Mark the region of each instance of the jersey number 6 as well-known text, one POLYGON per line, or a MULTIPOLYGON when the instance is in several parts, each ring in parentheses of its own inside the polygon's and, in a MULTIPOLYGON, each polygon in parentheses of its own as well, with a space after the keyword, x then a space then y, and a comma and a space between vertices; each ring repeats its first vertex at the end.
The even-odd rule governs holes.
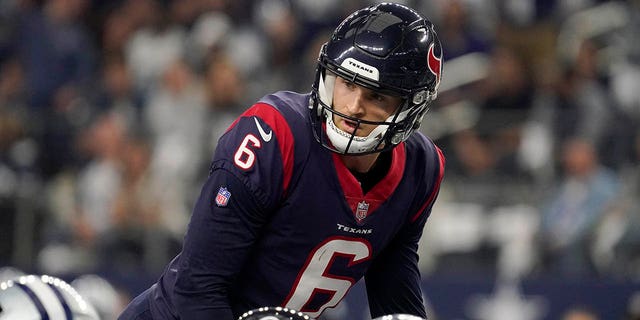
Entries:
POLYGON ((318 317, 326 308, 335 306, 342 300, 356 280, 350 277, 329 274, 329 270, 337 257, 348 259, 348 267, 368 260, 371 256, 371 247, 367 240, 341 237, 328 239, 309 254, 306 264, 298 275, 296 282, 282 306, 301 311, 314 318, 318 317), (316 300, 317 295, 323 295, 327 301, 318 307, 316 300))
POLYGON ((249 148, 249 144, 256 148, 261 148, 261 142, 258 138, 251 134, 248 134, 243 140, 234 155, 234 163, 239 167, 245 170, 249 169, 254 165, 256 157, 254 151, 249 148))

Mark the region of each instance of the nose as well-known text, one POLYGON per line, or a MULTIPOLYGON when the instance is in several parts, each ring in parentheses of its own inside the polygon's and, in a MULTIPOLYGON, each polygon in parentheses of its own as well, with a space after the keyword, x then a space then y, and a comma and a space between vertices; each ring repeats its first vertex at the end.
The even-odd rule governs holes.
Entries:
POLYGON ((364 115, 365 108, 364 107, 364 95, 361 89, 359 88, 354 90, 349 98, 349 101, 347 105, 347 110, 351 116, 360 116, 364 115))

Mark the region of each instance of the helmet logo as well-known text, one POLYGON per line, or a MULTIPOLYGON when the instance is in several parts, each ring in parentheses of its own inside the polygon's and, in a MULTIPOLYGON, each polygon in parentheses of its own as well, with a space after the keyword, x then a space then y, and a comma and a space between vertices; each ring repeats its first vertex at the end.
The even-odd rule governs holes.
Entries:
POLYGON ((342 62, 341 66, 346 69, 370 79, 377 81, 379 80, 379 70, 376 68, 352 58, 347 58, 342 62))
POLYGON ((432 45, 429 47, 428 56, 428 65, 429 69, 436 77, 436 88, 439 86, 441 73, 442 69, 442 57, 437 57, 434 52, 434 44, 430 44, 432 45))

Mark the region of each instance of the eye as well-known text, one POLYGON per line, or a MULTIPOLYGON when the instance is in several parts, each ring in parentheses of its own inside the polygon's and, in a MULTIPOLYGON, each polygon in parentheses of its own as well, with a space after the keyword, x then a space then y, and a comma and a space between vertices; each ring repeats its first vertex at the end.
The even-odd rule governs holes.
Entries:
POLYGON ((385 100, 385 96, 374 92, 374 93, 371 94, 370 97, 372 100, 380 102, 384 102, 385 100))
POLYGON ((348 81, 344 81, 345 86, 350 89, 354 89, 356 87, 355 83, 348 81))

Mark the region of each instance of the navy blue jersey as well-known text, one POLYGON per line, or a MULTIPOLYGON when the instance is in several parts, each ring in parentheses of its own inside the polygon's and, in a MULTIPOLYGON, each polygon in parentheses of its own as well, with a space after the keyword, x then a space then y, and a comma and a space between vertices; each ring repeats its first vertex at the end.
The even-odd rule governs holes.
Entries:
POLYGON ((220 139, 211 165, 210 174, 196 203, 181 252, 170 264, 152 291, 151 310, 155 319, 234 319, 247 310, 265 306, 282 306, 302 311, 313 317, 319 317, 324 309, 337 305, 353 285, 364 275, 372 317, 396 313, 407 313, 426 317, 420 293, 417 246, 425 223, 438 192, 444 169, 444 158, 440 150, 422 134, 416 133, 393 149, 390 168, 385 177, 364 195, 356 179, 341 161, 339 156, 325 149, 314 139, 308 118, 308 96, 289 92, 278 92, 263 99, 240 116, 220 139))

